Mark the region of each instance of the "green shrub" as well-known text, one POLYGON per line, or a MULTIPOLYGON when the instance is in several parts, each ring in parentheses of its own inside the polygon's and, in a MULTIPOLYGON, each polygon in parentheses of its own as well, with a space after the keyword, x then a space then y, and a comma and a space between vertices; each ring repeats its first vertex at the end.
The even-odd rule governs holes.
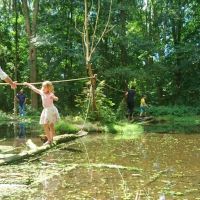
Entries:
POLYGON ((76 97, 76 102, 77 102, 76 106, 82 111, 81 114, 83 117, 84 118, 87 111, 88 113, 87 118, 91 120, 92 121, 98 120, 102 122, 112 122, 116 120, 116 116, 113 110, 114 103, 108 98, 106 96, 103 91, 105 87, 105 81, 101 81, 97 86, 95 93, 96 97, 96 102, 97 112, 92 112, 92 105, 91 98, 91 94, 88 88, 89 87, 84 88, 83 93, 76 97), (88 104, 90 105, 88 110, 88 104))
POLYGON ((124 98, 120 103, 118 108, 117 109, 116 115, 117 119, 124 119, 126 116, 127 112, 127 108, 126 103, 124 98))
POLYGON ((74 133, 78 132, 78 128, 76 127, 72 124, 71 124, 65 120, 60 120, 57 124, 56 122, 55 128, 57 132, 57 133, 61 134, 70 133, 74 133))
POLYGON ((151 106, 151 107, 147 109, 147 113, 148 113, 154 116, 171 115, 175 116, 179 116, 182 117, 180 116, 191 115, 199 115, 200 113, 200 107, 181 106, 151 106))
POLYGON ((32 107, 30 106, 32 105, 26 105, 25 110, 26 115, 35 116, 40 116, 40 111, 35 109, 32 107))
POLYGON ((4 112, 0 110, 0 121, 8 120, 9 118, 9 116, 4 112))
POLYGON ((107 123, 104 129, 104 130, 106 133, 110 133, 114 134, 118 133, 118 131, 114 126, 114 124, 109 123, 108 125, 107 123))

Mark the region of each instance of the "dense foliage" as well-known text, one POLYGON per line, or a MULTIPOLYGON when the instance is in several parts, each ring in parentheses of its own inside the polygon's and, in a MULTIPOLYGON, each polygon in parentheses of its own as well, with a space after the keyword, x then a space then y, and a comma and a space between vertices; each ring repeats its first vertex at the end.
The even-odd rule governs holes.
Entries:
MULTIPOLYGON (((115 104, 114 108, 118 109, 129 83, 132 82, 136 86, 137 98, 137 103, 142 94, 147 94, 149 102, 153 105, 198 105, 200 100, 200 72, 199 68, 200 60, 199 53, 200 49, 199 45, 200 17, 200 2, 196 0, 189 1, 183 0, 142 0, 128 1, 114 0, 112 4, 111 20, 109 24, 110 30, 99 43, 92 58, 93 69, 99 80, 105 80, 105 83, 112 87, 104 87, 104 94, 115 104)), ((31 39, 37 50, 37 80, 59 80, 83 77, 87 76, 82 45, 82 40, 81 35, 77 30, 82 28, 84 17, 84 5, 82 0, 58 0, 52 1, 48 0, 44 1, 41 0, 39 8, 36 37, 31 39)), ((25 28, 25 21, 22 9, 22 1, 12 0, 0 1, 0 65, 14 80, 16 77, 18 82, 29 81, 30 75, 30 69, 28 63, 28 50, 29 44, 25 28)), ((77 96, 81 94, 85 85, 84 81, 55 84, 55 90, 60 99, 58 106, 64 115, 72 111, 74 112, 76 103, 75 100, 77 96)), ((1 108, 7 111, 13 110, 13 92, 6 86, 1 86, 0 89, 1 96, 0 100, 1 108)), ((101 0, 101 6, 97 34, 97 38, 107 22, 110 2, 107 0, 101 0)), ((94 24, 97 14, 97 8, 98 2, 95 0, 93 4, 89 3, 90 10, 88 14, 89 22, 94 24)), ((32 6, 33 1, 29 1, 30 13, 32 6)), ((29 90, 25 91, 29 96, 29 90)), ((101 112, 109 111, 105 109, 101 112)))

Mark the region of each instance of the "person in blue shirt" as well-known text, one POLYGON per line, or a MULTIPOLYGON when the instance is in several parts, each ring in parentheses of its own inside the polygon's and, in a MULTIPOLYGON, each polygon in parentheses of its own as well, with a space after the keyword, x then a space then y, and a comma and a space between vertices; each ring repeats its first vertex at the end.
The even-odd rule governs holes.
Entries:
POLYGON ((26 96, 23 91, 23 90, 22 88, 16 96, 16 98, 19 104, 19 112, 20 116, 24 116, 25 114, 25 110, 26 96))

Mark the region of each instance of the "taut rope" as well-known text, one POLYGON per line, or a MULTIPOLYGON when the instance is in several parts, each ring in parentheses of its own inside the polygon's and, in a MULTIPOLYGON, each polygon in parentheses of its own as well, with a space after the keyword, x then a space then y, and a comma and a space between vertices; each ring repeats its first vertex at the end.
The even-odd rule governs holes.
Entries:
MULTIPOLYGON (((94 78, 95 77, 85 77, 81 78, 71 79, 56 81, 51 81, 52 83, 56 83, 69 82, 83 80, 94 78)), ((33 83, 31 83, 32 85, 36 85, 44 83, 42 82, 37 82, 33 83)), ((0 83, 0 85, 9 85, 9 83, 0 83)), ((18 83, 18 82, 15 84, 19 85, 23 85, 23 83, 18 83)))

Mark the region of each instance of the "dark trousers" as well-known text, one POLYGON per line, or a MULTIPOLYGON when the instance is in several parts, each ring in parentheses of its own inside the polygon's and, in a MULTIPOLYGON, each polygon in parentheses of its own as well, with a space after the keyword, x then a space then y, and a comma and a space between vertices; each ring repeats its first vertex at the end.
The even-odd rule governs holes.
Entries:
POLYGON ((132 117, 134 109, 134 102, 127 102, 128 114, 131 118, 132 117))

